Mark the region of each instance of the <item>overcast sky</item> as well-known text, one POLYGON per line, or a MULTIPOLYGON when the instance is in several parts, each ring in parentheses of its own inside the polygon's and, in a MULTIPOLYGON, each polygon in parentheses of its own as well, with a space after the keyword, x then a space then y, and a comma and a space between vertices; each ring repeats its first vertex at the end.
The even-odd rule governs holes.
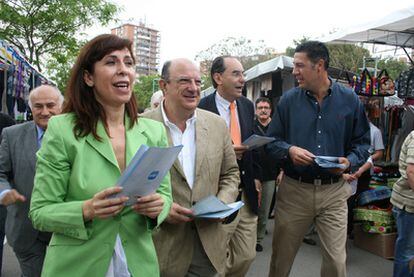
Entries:
MULTIPOLYGON (((146 21, 147 25, 159 30, 161 34, 161 62, 178 57, 194 58, 196 54, 224 38, 231 36, 236 37, 242 36, 255 40, 264 40, 267 46, 275 48, 279 52, 283 52, 287 46, 292 46, 293 39, 299 39, 305 36, 314 38, 326 34, 335 29, 344 28, 375 19, 379 18, 393 11, 408 7, 413 5, 413 0, 349 0, 343 1, 333 0, 255 0, 251 1, 237 0, 211 0, 207 1, 193 0, 112 0, 123 9, 119 18, 122 22, 133 18, 137 23, 141 19, 146 21)), ((86 30, 90 37, 103 33, 107 33, 117 25, 112 24, 106 28, 94 27, 86 30)))

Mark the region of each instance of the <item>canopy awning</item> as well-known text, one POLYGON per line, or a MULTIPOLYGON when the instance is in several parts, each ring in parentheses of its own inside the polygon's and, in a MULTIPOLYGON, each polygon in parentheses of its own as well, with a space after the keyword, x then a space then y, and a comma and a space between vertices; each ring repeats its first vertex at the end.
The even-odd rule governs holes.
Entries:
POLYGON ((335 32, 326 36, 319 38, 320 41, 334 43, 356 43, 360 42, 365 43, 369 43, 382 44, 407 48, 414 48, 414 6, 393 12, 382 18, 335 32))
POLYGON ((293 67, 293 59, 292 57, 284 56, 279 56, 277 57, 272 59, 261 63, 254 66, 246 71, 245 70, 246 82, 256 78, 262 75, 275 71, 285 69, 291 70, 293 67))

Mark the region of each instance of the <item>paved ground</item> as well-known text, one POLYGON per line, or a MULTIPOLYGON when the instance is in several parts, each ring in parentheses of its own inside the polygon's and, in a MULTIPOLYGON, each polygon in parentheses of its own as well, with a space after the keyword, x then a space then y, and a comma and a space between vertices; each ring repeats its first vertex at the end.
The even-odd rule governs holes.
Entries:
MULTIPOLYGON (((347 263, 347 273, 348 277, 391 277, 393 262, 383 258, 372 254, 364 250, 358 248, 353 245, 352 241, 348 241, 347 248, 348 252, 347 263)), ((291 272, 290 277, 316 277, 320 276, 321 255, 318 242, 318 246, 311 246, 303 243, 296 258, 291 272)), ((273 219, 268 226, 269 234, 265 237, 263 245, 265 251, 261 252, 258 252, 256 258, 251 267, 246 277, 258 277, 267 276, 270 262, 271 250, 271 243, 273 224, 273 219)), ((312 237, 317 241, 318 241, 317 234, 312 237)))
MULTIPOLYGON (((353 246, 352 241, 348 241, 348 253, 347 268, 349 277, 388 277, 392 276, 392 261, 387 260, 360 249, 353 246)), ((303 244, 295 260, 290 277, 319 277, 321 258, 319 246, 311 246, 303 244)), ((263 245, 264 247, 264 252, 259 252, 246 277, 258 277, 267 276, 271 252, 271 241, 272 231, 265 238, 263 245)), ((2 277, 16 277, 20 276, 20 271, 15 257, 9 246, 6 245, 3 260, 3 272, 2 277)), ((268 225, 268 230, 271 231, 273 227, 273 221, 268 225)), ((317 235, 313 238, 317 240, 317 235)))

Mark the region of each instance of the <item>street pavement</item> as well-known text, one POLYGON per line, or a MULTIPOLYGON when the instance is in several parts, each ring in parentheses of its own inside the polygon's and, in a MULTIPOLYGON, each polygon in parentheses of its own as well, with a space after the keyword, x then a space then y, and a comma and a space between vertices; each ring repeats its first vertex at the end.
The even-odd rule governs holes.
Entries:
MULTIPOLYGON (((353 245, 352 241, 348 241, 347 249, 348 253, 347 264, 348 277, 388 277, 392 276, 392 261, 380 257, 358 248, 353 245)), ((318 246, 313 246, 302 244, 294 263, 290 277, 316 277, 320 276, 320 271, 321 257, 317 235, 312 236, 318 242, 318 246)), ((273 224, 273 220, 270 220, 268 227, 269 234, 265 236, 263 243, 264 252, 258 252, 255 260, 251 266, 249 271, 246 277, 263 277, 267 276, 271 253, 271 243, 273 224)), ((5 245, 3 260, 3 271, 1 277, 18 277, 21 273, 16 259, 13 252, 9 246, 5 245)))
MULTIPOLYGON (((393 264, 391 261, 375 255, 354 246, 352 240, 348 240, 347 247, 347 277, 391 277, 393 264)), ((320 248, 320 243, 316 234, 311 237, 317 242, 317 246, 312 246, 302 243, 301 247, 295 259, 291 272, 290 277, 316 277, 320 276, 321 257, 320 248)), ((255 260, 251 266, 249 271, 246 277, 267 277, 270 263, 273 228, 273 224, 274 220, 270 220, 268 224, 268 230, 269 234, 265 236, 263 243, 264 252, 258 252, 255 260)))

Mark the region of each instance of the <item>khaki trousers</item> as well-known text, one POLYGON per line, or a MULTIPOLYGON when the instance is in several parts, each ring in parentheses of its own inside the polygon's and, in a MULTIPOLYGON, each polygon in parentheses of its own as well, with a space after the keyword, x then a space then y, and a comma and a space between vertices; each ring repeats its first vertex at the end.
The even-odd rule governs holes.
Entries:
POLYGON ((235 277, 243 277, 247 272, 256 255, 255 244, 256 246, 257 232, 257 215, 252 213, 244 194, 243 192, 242 199, 244 206, 240 209, 238 214, 234 221, 229 224, 225 225, 225 229, 228 234, 227 258, 226 265, 226 277, 234 276, 235 277))
POLYGON ((275 218, 275 226, 273 240, 273 250, 270 267, 269 277, 288 277, 295 257, 304 237, 312 223, 315 224, 321 243, 322 260, 321 273, 322 277, 346 277, 346 250, 347 228, 347 200, 351 193, 351 186, 342 179, 339 182, 327 185, 321 185, 317 186, 312 184, 302 183, 294 179, 285 176, 278 190, 275 218))
POLYGON ((271 180, 273 181, 263 181, 262 184, 262 194, 260 206, 258 209, 258 216, 257 239, 257 244, 261 244, 264 238, 266 230, 266 226, 268 221, 269 213, 272 200, 276 188, 276 184, 275 180, 271 180))

